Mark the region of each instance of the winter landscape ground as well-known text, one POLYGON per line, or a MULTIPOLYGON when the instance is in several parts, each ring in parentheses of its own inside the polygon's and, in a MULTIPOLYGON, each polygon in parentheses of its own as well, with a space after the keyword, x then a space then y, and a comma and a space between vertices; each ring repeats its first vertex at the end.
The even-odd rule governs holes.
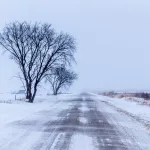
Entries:
POLYGON ((1 0, 0 7, 0 108, 0 150, 150 150, 150 46, 150 0, 46 0, 1 0))
POLYGON ((149 106, 141 105, 140 103, 133 101, 124 99, 110 98, 108 97, 90 93, 85 93, 73 95, 73 94, 54 96, 49 96, 43 95, 37 96, 34 104, 30 104, 19 100, 14 100, 14 95, 5 95, 1 94, 0 101, 0 150, 84 150, 150 150, 150 110, 149 106))

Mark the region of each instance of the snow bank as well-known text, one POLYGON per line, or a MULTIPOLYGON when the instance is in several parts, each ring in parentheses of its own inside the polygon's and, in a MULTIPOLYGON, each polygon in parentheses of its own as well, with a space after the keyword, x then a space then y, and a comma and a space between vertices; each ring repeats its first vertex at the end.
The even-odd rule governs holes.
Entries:
POLYGON ((127 114, 144 123, 147 125, 150 124, 150 107, 145 105, 141 105, 141 99, 135 99, 131 100, 124 98, 121 99, 117 98, 111 98, 106 96, 98 95, 94 94, 94 97, 95 95, 97 99, 97 103, 99 100, 107 103, 110 105, 114 106, 119 111, 123 112, 127 114))
POLYGON ((0 94, 0 103, 19 103, 19 101, 25 101, 25 95, 23 94, 11 94, 7 93, 9 94, 6 93, 4 94, 0 94))
MULTIPOLYGON (((6 125, 6 124, 17 120, 22 120, 20 119, 25 118, 32 115, 33 114, 41 110, 48 110, 61 101, 68 100, 75 96, 76 95, 67 94, 55 96, 51 95, 50 96, 44 95, 37 95, 35 100, 33 104, 28 103, 22 100, 24 96, 25 95, 18 95, 17 93, 17 100, 15 100, 15 95, 13 94, 0 94, 0 127, 6 125)), ((61 106, 64 107, 68 107, 67 105, 65 106, 61 106)))

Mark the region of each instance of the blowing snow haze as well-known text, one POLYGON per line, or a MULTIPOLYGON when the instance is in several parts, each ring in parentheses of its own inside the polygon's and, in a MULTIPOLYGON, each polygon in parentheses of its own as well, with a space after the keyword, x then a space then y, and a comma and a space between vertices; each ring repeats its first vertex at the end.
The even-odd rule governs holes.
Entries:
MULTIPOLYGON (((15 0, 11 1, 7 0, 1 1, 0 8, 0 30, 2 31, 6 24, 15 21, 23 22, 24 21, 35 23, 33 22, 43 22, 50 23, 58 31, 63 31, 67 32, 75 37, 77 44, 77 51, 76 56, 77 65, 74 65, 75 70, 78 74, 79 78, 75 83, 71 90, 71 91, 76 92, 87 90, 127 90, 131 89, 140 90, 150 90, 150 72, 149 70, 150 62, 149 58, 150 54, 150 1, 148 0, 95 0, 76 0, 72 1, 68 0, 59 1, 57 0, 53 1, 45 0, 41 1, 33 0, 23 0, 25 1, 15 0)), ((17 65, 9 58, 9 53, 2 54, 3 50, 1 48, 0 63, 0 68, 1 72, 0 77, 0 93, 4 92, 13 91, 21 87, 21 83, 15 78, 11 78, 19 72, 17 65)))
POLYGON ((150 150, 150 49, 150 0, 47 0, 1 0, 0 7, 0 46, 0 73, 0 150, 150 150), (17 77, 20 72, 22 81, 17 77), (75 59, 76 63, 73 63, 75 59))

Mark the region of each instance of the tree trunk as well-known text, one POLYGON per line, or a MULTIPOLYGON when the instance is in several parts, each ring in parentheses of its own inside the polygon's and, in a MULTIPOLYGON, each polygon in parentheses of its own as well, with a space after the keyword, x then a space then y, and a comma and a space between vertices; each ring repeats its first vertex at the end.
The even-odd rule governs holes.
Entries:
POLYGON ((36 88, 35 86, 33 94, 31 98, 31 102, 32 104, 34 100, 36 95, 37 90, 37 86, 36 88))
POLYGON ((33 91, 34 89, 33 94, 31 100, 32 104, 34 100, 37 92, 37 87, 39 82, 38 81, 34 84, 34 88, 33 91))
POLYGON ((32 96, 32 91, 31 84, 27 84, 26 87, 27 85, 26 89, 27 89, 26 93, 27 91, 26 96, 26 100, 27 98, 29 103, 33 103, 32 96))
POLYGON ((26 99, 29 99, 29 90, 27 88, 26 93, 26 99))
POLYGON ((27 83, 26 84, 26 99, 29 99, 29 87, 27 83))
POLYGON ((57 95, 57 93, 55 92, 53 92, 53 95, 57 95))
POLYGON ((59 89, 57 87, 54 91, 53 89, 53 95, 58 95, 58 93, 59 89))
POLYGON ((56 95, 56 90, 54 86, 52 86, 53 94, 54 95, 56 95))
POLYGON ((29 103, 33 103, 33 98, 31 90, 29 93, 29 103))
POLYGON ((56 95, 56 91, 54 89, 53 91, 53 95, 56 95))

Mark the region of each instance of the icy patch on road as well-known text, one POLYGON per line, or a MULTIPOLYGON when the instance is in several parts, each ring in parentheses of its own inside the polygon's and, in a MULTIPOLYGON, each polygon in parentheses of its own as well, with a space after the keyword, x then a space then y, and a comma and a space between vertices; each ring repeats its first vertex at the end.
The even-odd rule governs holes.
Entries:
POLYGON ((86 118, 80 117, 79 120, 81 123, 86 124, 88 122, 86 118))
POLYGON ((82 112, 90 110, 86 107, 84 106, 79 109, 82 111, 82 112))
POLYGON ((72 140, 72 144, 70 149, 73 150, 95 150, 95 147, 94 149, 92 138, 87 136, 88 135, 85 135, 77 134, 73 136, 72 140))
POLYGON ((99 123, 103 123, 104 121, 103 120, 99 120, 99 123))
POLYGON ((85 111, 89 111, 89 110, 85 104, 83 103, 81 108, 80 106, 80 110, 83 112, 85 111))

